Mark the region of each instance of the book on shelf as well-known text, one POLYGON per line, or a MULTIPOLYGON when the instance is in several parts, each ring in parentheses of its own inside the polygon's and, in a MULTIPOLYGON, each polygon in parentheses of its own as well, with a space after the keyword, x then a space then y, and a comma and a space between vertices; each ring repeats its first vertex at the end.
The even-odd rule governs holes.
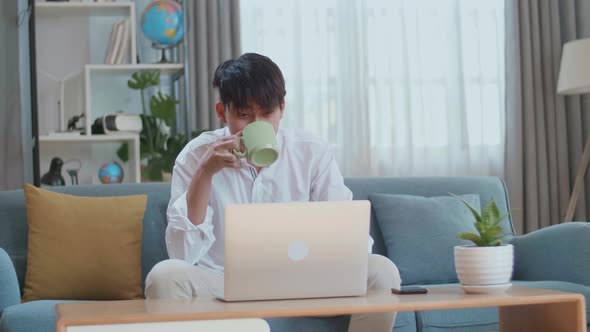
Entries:
POLYGON ((127 54, 128 50, 130 35, 130 22, 128 18, 117 21, 114 25, 111 33, 109 45, 105 59, 105 64, 122 64, 127 54))
POLYGON ((123 24, 122 31, 122 40, 118 51, 116 56, 115 63, 118 64, 122 64, 124 61, 127 55, 130 38, 130 21, 129 19, 125 19, 123 24))
POLYGON ((105 59, 105 64, 113 64, 114 59, 115 55, 114 50, 116 42, 120 37, 118 37, 120 33, 123 33, 120 30, 121 21, 117 21, 113 26, 111 33, 109 44, 107 52, 105 59))

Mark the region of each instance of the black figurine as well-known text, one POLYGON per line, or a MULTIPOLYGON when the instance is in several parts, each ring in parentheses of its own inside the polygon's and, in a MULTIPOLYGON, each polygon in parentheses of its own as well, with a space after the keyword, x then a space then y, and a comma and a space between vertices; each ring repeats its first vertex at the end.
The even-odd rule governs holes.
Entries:
POLYGON ((41 179, 41 184, 52 186, 65 186, 65 181, 62 175, 61 176, 61 171, 63 163, 62 159, 58 157, 55 157, 51 160, 49 172, 43 175, 41 179))
POLYGON ((78 121, 81 119, 85 116, 83 112, 82 114, 78 116, 79 115, 74 116, 68 120, 67 130, 69 131, 73 131, 77 129, 76 126, 78 121))

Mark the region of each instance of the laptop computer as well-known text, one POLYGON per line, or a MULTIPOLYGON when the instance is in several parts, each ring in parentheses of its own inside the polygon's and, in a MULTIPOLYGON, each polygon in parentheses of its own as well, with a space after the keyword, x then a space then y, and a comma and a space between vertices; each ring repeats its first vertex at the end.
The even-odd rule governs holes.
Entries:
POLYGON ((358 296, 366 294, 370 213, 370 201, 340 201, 338 202, 303 202, 232 205, 225 207, 225 241, 224 292, 215 296, 224 301, 238 301, 284 299, 358 296))

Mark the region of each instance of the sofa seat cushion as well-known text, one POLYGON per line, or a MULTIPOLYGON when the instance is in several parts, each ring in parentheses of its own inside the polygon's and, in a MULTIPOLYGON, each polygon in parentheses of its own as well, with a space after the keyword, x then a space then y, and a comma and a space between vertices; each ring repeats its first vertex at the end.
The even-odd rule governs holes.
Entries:
POLYGON ((322 332, 326 331, 329 332, 336 332, 347 331, 350 319, 350 316, 338 316, 334 317, 325 317, 317 318, 313 317, 307 318, 276 318, 266 319, 271 329, 271 332, 290 332, 299 331, 322 332))
POLYGON ((408 332, 412 331, 413 332, 417 331, 416 322, 416 316, 414 312, 398 312, 396 318, 394 325, 394 332, 408 332))
MULTIPOLYGON (((498 311, 497 307, 487 307, 487 308, 423 311, 416 313, 418 324, 418 330, 427 332, 444 331, 462 332, 475 331, 485 331, 498 330, 498 311)), ((556 281, 512 281, 513 285, 580 293, 584 295, 586 299, 586 307, 588 308, 590 296, 590 287, 571 283, 556 281)), ((429 285, 426 287, 437 287, 446 285, 429 285)), ((590 316, 587 308, 587 320, 590 316)), ((445 284, 448 285, 459 285, 457 284, 445 284)))
MULTIPOLYGON (((267 319, 272 332, 293 331, 316 331, 320 332, 329 331, 347 331, 350 317, 348 316, 337 316, 339 317, 317 318, 279 318, 267 319)), ((396 317, 393 331, 398 332, 413 332, 417 331, 416 326, 416 317, 414 312, 399 312, 396 317)))
POLYGON ((55 332, 56 322, 55 305, 59 303, 72 302, 78 301, 56 300, 38 300, 15 305, 6 308, 3 313, 0 319, 0 332, 55 332))
MULTIPOLYGON (((350 316, 339 316, 337 317, 307 318, 278 318, 266 319, 270 326, 272 332, 295 331, 315 331, 320 332, 329 331, 339 332, 348 330, 350 316)), ((417 332, 415 312, 400 312, 397 315, 393 331, 398 332, 417 332)))

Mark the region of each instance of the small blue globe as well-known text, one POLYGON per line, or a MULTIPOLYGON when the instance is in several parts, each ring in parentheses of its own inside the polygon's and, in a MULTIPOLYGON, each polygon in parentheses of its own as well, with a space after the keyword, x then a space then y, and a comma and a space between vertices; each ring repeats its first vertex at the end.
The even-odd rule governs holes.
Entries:
POLYGON ((175 1, 171 0, 156 0, 147 6, 142 15, 141 20, 141 28, 144 35, 154 43, 160 47, 170 47, 175 45, 181 41, 183 37, 183 14, 181 5, 175 1))
POLYGON ((123 169, 120 164, 115 161, 111 161, 106 163, 101 166, 98 173, 98 177, 101 183, 105 184, 116 183, 121 183, 124 177, 124 173, 123 169))

